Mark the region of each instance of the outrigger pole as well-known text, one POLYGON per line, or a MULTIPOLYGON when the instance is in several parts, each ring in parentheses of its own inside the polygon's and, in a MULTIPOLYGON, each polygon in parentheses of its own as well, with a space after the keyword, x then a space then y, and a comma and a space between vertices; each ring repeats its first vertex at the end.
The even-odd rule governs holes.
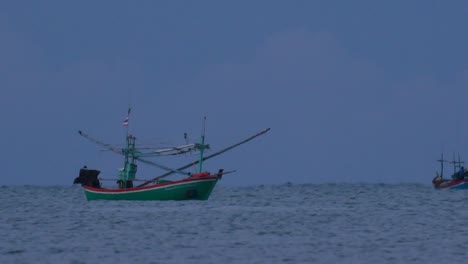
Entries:
MULTIPOLYGON (((257 137, 266 133, 271 129, 269 128, 266 129, 240 142, 230 146, 217 152, 188 164, 176 169, 176 171, 180 171, 202 162, 217 156, 236 147, 248 142, 257 137)), ((153 182, 173 174, 175 172, 168 172, 145 182, 137 187, 141 187, 149 184, 153 182)))

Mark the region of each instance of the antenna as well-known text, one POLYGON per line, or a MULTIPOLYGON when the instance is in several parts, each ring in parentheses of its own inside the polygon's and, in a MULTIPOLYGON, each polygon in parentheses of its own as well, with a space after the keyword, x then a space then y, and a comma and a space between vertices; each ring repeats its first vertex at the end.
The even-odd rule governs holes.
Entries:
POLYGON ((199 168, 199 173, 203 172, 202 171, 203 155, 203 154, 205 146, 204 144, 205 140, 206 121, 206 116, 204 116, 202 125, 202 129, 200 143, 200 151, 199 168))

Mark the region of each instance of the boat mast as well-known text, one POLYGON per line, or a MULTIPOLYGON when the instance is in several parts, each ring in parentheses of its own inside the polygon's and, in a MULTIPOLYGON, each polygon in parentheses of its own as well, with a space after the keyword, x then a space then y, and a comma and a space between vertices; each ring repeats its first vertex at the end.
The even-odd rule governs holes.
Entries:
POLYGON ((128 139, 129 131, 129 119, 131 111, 131 108, 129 104, 127 116, 126 117, 123 123, 123 124, 126 128, 126 135, 128 139))
POLYGON ((443 157, 443 152, 441 155, 441 159, 437 160, 437 161, 441 163, 441 173, 440 175, 442 179, 443 177, 443 170, 444 172, 443 166, 444 162, 446 162, 443 157))
POLYGON ((454 174, 458 172, 457 171, 461 168, 462 164, 463 164, 465 163, 461 161, 459 153, 458 156, 458 161, 456 160, 455 155, 454 153, 453 155, 453 159, 450 163, 454 164, 454 174))
POLYGON ((203 172, 202 171, 203 155, 203 154, 205 146, 204 144, 205 140, 205 136, 206 120, 206 115, 203 120, 202 127, 202 132, 200 142, 200 150, 199 167, 199 173, 203 172))
POLYGON ((441 166, 441 178, 443 178, 443 166, 444 160, 443 162, 443 157, 442 155, 441 166))
POLYGON ((129 106, 127 115, 122 125, 126 127, 126 139, 127 147, 123 151, 124 157, 125 155, 124 168, 119 173, 119 179, 121 182, 121 187, 123 188, 132 187, 133 184, 131 183, 135 178, 137 170, 136 160, 135 155, 135 143, 136 139, 133 135, 129 134, 129 118, 131 110, 131 107, 129 106))

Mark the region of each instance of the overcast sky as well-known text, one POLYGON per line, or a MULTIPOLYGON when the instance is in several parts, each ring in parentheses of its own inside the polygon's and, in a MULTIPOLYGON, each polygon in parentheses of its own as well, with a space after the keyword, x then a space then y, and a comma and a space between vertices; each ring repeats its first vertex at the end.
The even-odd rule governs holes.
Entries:
MULTIPOLYGON (((408 182, 429 184, 440 165, 435 161, 443 151, 448 158, 459 153, 462 159, 468 159, 467 111, 468 107, 468 1, 390 1, 129 1, 1 1, 0 7, 0 108, 2 115, 0 156, 3 185, 42 184, 70 185, 82 165, 102 170, 102 177, 115 178, 123 158, 109 153, 78 135, 77 131, 82 130, 109 143, 118 145, 124 142, 125 130, 122 124, 128 105, 132 105, 130 128, 142 144, 184 144, 183 133, 187 132, 192 140, 199 140, 203 115, 207 116, 206 140, 215 151, 269 127, 270 133, 205 163, 206 170, 237 169, 237 174, 226 175, 220 184, 228 186, 261 184, 347 182, 368 182, 389 183, 408 182)), ((146 179, 158 175, 160 170, 141 164, 138 178, 146 179)), ((196 158, 192 156, 158 160, 162 163, 177 167, 196 158)))

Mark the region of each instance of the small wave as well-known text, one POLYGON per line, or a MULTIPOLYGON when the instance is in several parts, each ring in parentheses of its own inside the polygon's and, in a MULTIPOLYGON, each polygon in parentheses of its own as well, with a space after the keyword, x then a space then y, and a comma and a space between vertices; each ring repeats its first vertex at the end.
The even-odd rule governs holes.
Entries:
POLYGON ((26 250, 22 249, 19 249, 15 250, 10 250, 4 253, 7 255, 12 255, 24 253, 26 250))

